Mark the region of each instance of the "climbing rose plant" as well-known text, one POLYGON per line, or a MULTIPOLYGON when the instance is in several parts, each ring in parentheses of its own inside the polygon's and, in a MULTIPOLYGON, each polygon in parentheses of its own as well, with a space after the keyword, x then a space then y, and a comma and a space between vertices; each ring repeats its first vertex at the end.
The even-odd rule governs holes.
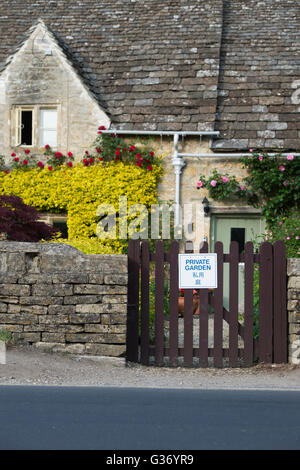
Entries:
POLYGON ((268 230, 266 236, 271 242, 280 239, 285 240, 287 247, 291 248, 289 252, 299 256, 299 231, 300 201, 300 159, 291 154, 284 156, 280 154, 273 156, 260 152, 254 152, 250 150, 250 156, 242 157, 239 161, 243 168, 247 170, 247 175, 242 181, 238 181, 235 176, 220 173, 215 169, 208 178, 201 174, 196 185, 199 190, 205 188, 212 199, 221 201, 234 198, 241 199, 249 205, 259 209, 267 224, 268 230))

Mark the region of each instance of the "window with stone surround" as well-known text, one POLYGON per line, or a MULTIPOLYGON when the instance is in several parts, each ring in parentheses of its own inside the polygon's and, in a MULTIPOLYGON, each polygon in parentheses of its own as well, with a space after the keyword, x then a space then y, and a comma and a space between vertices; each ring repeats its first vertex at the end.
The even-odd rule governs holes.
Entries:
POLYGON ((19 106, 14 106, 12 110, 12 121, 13 125, 12 132, 12 139, 11 143, 12 147, 30 147, 39 148, 43 147, 47 144, 51 146, 53 149, 57 148, 58 140, 58 124, 59 112, 58 107, 41 105, 42 106, 36 105, 32 106, 28 105, 21 105, 19 106))

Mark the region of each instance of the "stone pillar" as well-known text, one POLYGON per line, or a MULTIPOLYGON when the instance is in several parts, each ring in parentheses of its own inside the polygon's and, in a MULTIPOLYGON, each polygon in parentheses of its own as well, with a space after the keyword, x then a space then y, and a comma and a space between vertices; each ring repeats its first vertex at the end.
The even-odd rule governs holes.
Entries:
POLYGON ((287 264, 288 286, 288 323, 289 345, 289 362, 293 364, 300 364, 300 258, 289 258, 287 264))

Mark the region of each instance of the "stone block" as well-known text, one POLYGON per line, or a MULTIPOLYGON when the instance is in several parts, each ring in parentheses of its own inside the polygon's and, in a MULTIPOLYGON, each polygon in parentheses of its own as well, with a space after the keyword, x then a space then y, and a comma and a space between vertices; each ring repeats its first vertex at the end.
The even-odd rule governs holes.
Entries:
MULTIPOLYGON (((102 274, 94 273, 90 273, 88 276, 88 283, 93 284, 103 284, 104 278, 103 272, 102 274)), ((85 280, 83 283, 87 283, 85 280)))
POLYGON ((63 273, 59 274, 57 273, 52 275, 52 281, 55 285, 56 283, 77 284, 81 284, 88 283, 88 276, 87 274, 79 273, 63 273))
POLYGON ((49 305, 48 310, 48 314, 51 315, 70 315, 74 313, 75 313, 75 305, 49 305))
POLYGON ((126 332, 126 325, 115 325, 95 324, 85 324, 84 328, 86 333, 102 333, 121 334, 125 334, 126 332))
POLYGON ((102 300, 103 304, 109 303, 110 304, 114 304, 118 303, 118 304, 127 302, 127 295, 104 295, 102 300))
POLYGON ((288 289, 288 299, 294 300, 296 299, 300 300, 300 290, 298 290, 288 289))
POLYGON ((37 284, 32 287, 32 295, 35 296, 40 296, 42 295, 54 297, 58 297, 71 296, 73 293, 73 285, 67 284, 55 284, 51 285, 47 284, 37 284))
POLYGON ((102 314, 101 317, 101 323, 104 324, 108 325, 117 324, 122 324, 126 325, 127 319, 127 314, 117 313, 114 313, 110 314, 102 314))
POLYGON ((37 296, 32 296, 28 297, 20 297, 20 301, 19 299, 20 304, 25 305, 39 305, 43 306, 52 305, 58 305, 58 304, 62 305, 63 301, 63 297, 57 297, 37 296))
POLYGON ((65 343, 65 334, 63 333, 51 333, 45 332, 43 333, 42 334, 42 341, 44 342, 65 343))
POLYGON ((107 284, 122 285, 126 285, 127 287, 128 281, 128 275, 124 275, 112 274, 110 275, 105 275, 104 278, 104 283, 107 284))
POLYGON ((76 313, 85 314, 91 313, 92 314, 98 314, 102 313, 103 308, 102 304, 81 304, 76 306, 76 313))
POLYGON ((0 324, 5 324, 3 323, 12 324, 19 324, 23 325, 35 323, 39 322, 37 320, 38 316, 30 314, 0 314, 0 324))
POLYGON ((295 289, 299 290, 300 288, 300 276, 298 277, 294 276, 290 276, 288 282, 288 289, 295 289))
POLYGON ((74 305, 79 304, 96 304, 102 302, 102 296, 100 295, 74 295, 72 296, 68 296, 64 297, 64 304, 70 304, 74 305))
POLYGON ((289 258, 287 261, 287 274, 289 277, 294 276, 299 276, 300 278, 300 258, 289 258))
POLYGON ((296 313, 298 312, 291 311, 289 312, 288 313, 288 322, 291 323, 300 323, 300 312, 296 313))
POLYGON ((26 332, 23 332, 19 333, 12 333, 12 340, 18 342, 22 342, 35 343, 40 341, 41 337, 41 333, 37 332, 32 333, 26 332))
POLYGON ((287 309, 290 311, 294 311, 300 313, 300 300, 293 299, 295 300, 289 300, 288 302, 287 309))
POLYGON ((20 276, 18 276, 18 283, 21 284, 52 284, 52 276, 50 275, 44 274, 38 273, 40 274, 27 274, 20 276))
POLYGON ((78 314, 74 314, 70 315, 70 322, 73 323, 78 324, 85 323, 100 323, 100 314, 94 313, 76 313, 78 314))
POLYGON ((28 285, 7 284, 0 284, 0 291, 2 296, 25 296, 30 295, 30 286, 28 285))
POLYGON ((7 310, 8 307, 6 303, 0 303, 0 313, 4 313, 8 311, 7 310))
POLYGON ((124 345, 116 345, 112 344, 108 345, 102 344, 86 344, 85 346, 85 350, 86 354, 105 356, 120 357, 124 356, 126 352, 126 346, 124 345))
POLYGON ((60 315, 56 314, 58 315, 40 315, 38 316, 38 320, 39 324, 48 324, 53 325, 68 324, 69 322, 69 316, 67 315, 60 315))

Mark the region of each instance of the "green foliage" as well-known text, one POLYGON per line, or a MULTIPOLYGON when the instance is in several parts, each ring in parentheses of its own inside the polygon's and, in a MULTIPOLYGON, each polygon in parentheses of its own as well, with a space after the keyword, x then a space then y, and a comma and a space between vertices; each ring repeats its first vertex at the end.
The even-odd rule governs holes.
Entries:
POLYGON ((8 331, 4 329, 0 330, 0 341, 4 341, 5 343, 9 343, 11 341, 12 337, 12 336, 11 332, 8 331))

